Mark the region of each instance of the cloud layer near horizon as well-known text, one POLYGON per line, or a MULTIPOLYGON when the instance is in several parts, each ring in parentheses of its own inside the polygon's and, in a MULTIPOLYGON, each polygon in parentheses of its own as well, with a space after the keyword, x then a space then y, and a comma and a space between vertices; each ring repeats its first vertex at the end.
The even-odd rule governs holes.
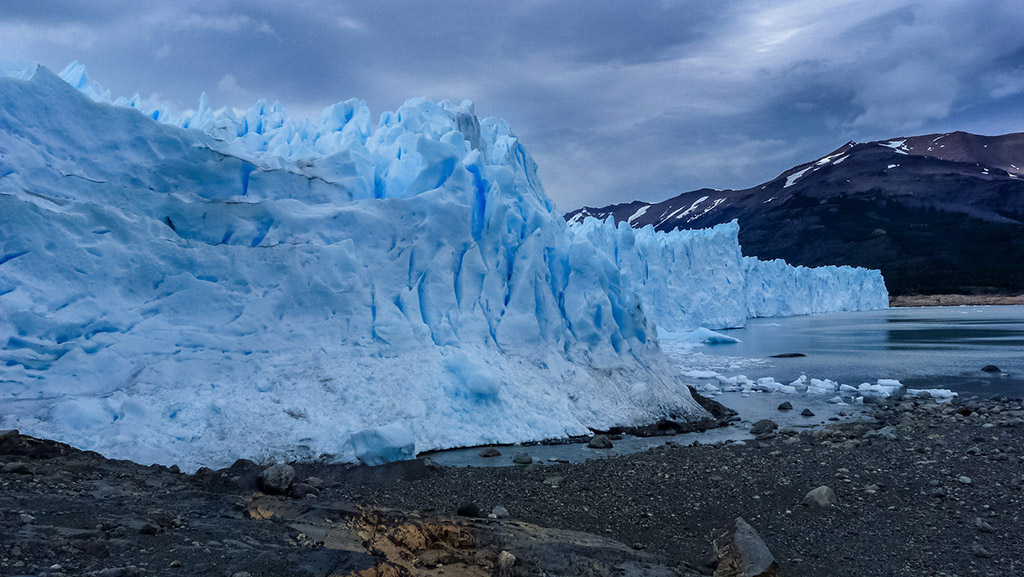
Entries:
POLYGON ((851 139, 860 141, 957 129, 987 134, 1024 131, 1024 5, 1019 0, 929 1, 885 0, 668 1, 635 3, 582 1, 456 2, 226 1, 136 2, 96 1, 9 2, 0 7, 0 57, 34 60, 58 70, 75 58, 88 66, 91 76, 117 95, 153 95, 180 108, 193 106, 203 89, 214 106, 248 107, 258 96, 281 101, 294 114, 316 114, 323 106, 352 97, 365 100, 376 115, 416 96, 474 101, 479 115, 505 117, 540 164, 546 188, 562 210, 640 199, 658 200, 702 186, 741 188, 769 179, 793 165, 815 158, 851 139))

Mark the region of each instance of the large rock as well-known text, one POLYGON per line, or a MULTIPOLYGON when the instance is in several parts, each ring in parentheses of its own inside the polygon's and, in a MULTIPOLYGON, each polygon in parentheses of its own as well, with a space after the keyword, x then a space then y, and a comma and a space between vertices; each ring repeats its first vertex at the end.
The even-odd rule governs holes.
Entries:
POLYGON ((807 493, 803 500, 803 504, 813 507, 822 508, 831 508, 838 505, 838 500, 834 491, 830 487, 822 485, 816 488, 807 493))
POLYGON ((19 430, 5 430, 0 432, 0 454, 8 454, 16 447, 19 442, 19 430))
POLYGON ((533 458, 527 453, 524 452, 515 454, 513 458, 513 462, 517 464, 529 465, 533 462, 533 458))
POLYGON ((750 430, 751 435, 757 436, 774 431, 779 426, 773 421, 766 418, 755 423, 750 430))
POLYGON ((710 413, 713 418, 720 421, 728 419, 739 414, 735 411, 714 400, 699 394, 693 386, 687 385, 692 397, 699 405, 710 413))
POLYGON ((276 464, 261 472, 258 476, 258 483, 261 489, 266 493, 281 494, 285 494, 290 487, 295 477, 295 472, 293 468, 286 464, 276 464))
POLYGON ((778 577, 782 575, 780 567, 765 543, 754 529, 742 517, 737 517, 733 522, 715 532, 713 540, 713 547, 718 559, 718 565, 714 574, 715 577, 778 577))
POLYGON ((603 435, 596 435, 588 442, 587 447, 595 449, 609 449, 613 448, 613 443, 607 436, 603 435))

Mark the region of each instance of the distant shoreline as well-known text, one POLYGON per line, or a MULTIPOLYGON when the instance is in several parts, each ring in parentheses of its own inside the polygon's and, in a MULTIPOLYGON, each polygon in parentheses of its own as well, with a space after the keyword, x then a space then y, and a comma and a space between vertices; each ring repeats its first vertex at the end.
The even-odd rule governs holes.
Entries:
POLYGON ((903 307, 941 306, 959 306, 968 305, 972 306, 1013 305, 1024 305, 1024 295, 974 295, 952 294, 942 294, 938 295, 908 295, 890 296, 889 303, 890 307, 898 308, 903 307))

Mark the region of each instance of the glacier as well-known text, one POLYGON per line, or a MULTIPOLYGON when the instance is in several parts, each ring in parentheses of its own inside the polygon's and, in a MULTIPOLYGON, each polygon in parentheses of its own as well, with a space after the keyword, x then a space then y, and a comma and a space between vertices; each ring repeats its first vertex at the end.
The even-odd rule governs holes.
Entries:
POLYGON ((128 101, 113 101, 74 65, 61 78, 42 67, 6 65, 0 83, 0 426, 143 463, 176 463, 186 469, 230 464, 234 459, 324 459, 373 462, 431 449, 581 435, 593 428, 648 422, 668 414, 687 421, 706 418, 659 349, 655 329, 611 260, 588 242, 574 240, 537 178, 536 165, 503 120, 477 118, 471 105, 413 99, 371 127, 366 106, 354 100, 328 107, 318 121, 288 119, 281 106, 261 103, 243 114, 206 108, 178 117, 128 101))
POLYGON ((534 162, 504 120, 477 117, 471 104, 412 99, 373 125, 367 105, 354 99, 328 106, 317 119, 291 119, 280 104, 260 101, 249 110, 211 109, 204 94, 196 110, 177 113, 150 100, 113 98, 74 62, 58 75, 35 64, 0 61, 0 426, 143 463, 177 464, 187 470, 228 465, 235 460, 313 459, 373 463, 412 456, 426 450, 587 434, 591 428, 648 423, 664 416, 691 421, 707 418, 659 346, 656 322, 666 327, 731 327, 747 316, 836 310, 851 298, 877 304, 878 287, 870 275, 747 261, 740 255, 735 231, 727 227, 668 237, 588 226, 571 232, 541 185, 534 162))
POLYGON ((825 312, 884 309, 888 307, 888 295, 881 273, 876 270, 843 266, 806 267, 789 265, 783 260, 764 261, 742 255, 738 238, 739 226, 736 221, 701 230, 655 231, 651 225, 635 230, 625 221, 615 225, 612 219, 602 220, 590 217, 572 224, 568 230, 578 239, 585 239, 610 256, 638 294, 648 316, 663 331, 678 333, 700 329, 742 328, 748 318, 801 315, 825 312))

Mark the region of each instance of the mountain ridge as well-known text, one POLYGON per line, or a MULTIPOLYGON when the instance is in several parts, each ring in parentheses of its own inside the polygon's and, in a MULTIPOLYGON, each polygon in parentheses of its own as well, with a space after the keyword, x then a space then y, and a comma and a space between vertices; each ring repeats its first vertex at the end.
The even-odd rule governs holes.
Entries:
POLYGON ((586 218, 613 218, 638 228, 649 225, 660 231, 709 227, 736 219, 740 224, 740 242, 746 255, 765 259, 782 258, 792 264, 809 266, 848 265, 882 269, 890 294, 1014 294, 1024 292, 1024 272, 1013 263, 1024 262, 1024 132, 992 137, 952 132, 857 143, 850 141, 818 159, 795 166, 766 182, 743 190, 698 189, 654 204, 637 201, 597 208, 587 206, 564 215, 570 224, 586 218))

